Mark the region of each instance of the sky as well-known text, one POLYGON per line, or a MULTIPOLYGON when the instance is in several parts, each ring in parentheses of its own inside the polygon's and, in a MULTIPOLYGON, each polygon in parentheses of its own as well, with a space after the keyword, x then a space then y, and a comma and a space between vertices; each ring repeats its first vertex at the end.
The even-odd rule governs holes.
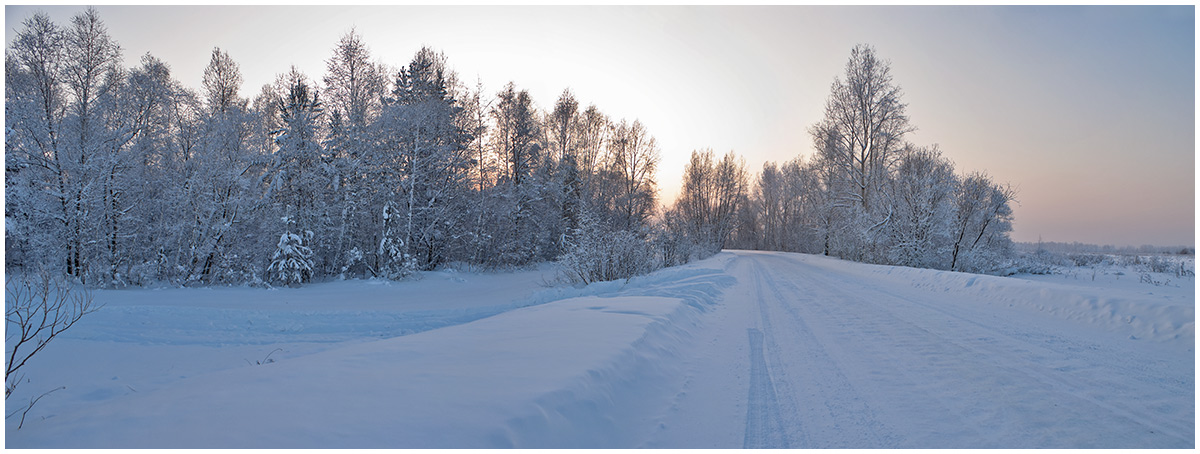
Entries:
MULTIPOLYGON (((213 46, 222 48, 239 64, 244 78, 241 95, 249 98, 293 65, 318 82, 338 40, 353 28, 362 37, 377 61, 396 67, 405 65, 422 45, 444 52, 461 79, 494 95, 508 82, 529 90, 539 108, 549 110, 563 89, 570 89, 583 106, 594 104, 613 119, 641 120, 662 150, 658 180, 661 200, 675 199, 690 152, 710 148, 721 155, 731 150, 744 157, 752 175, 767 161, 781 162, 814 154, 808 128, 820 120, 832 82, 843 74, 851 49, 858 43, 874 46, 878 56, 891 62, 892 81, 901 88, 911 123, 919 129, 906 139, 919 146, 938 145, 960 173, 981 171, 1018 189, 1013 236, 1015 241, 1053 241, 1119 245, 1195 245, 1195 6, 526 6, 101 6, 96 7, 131 68, 147 52, 166 62, 183 85, 198 89, 213 46)), ((5 6, 6 45, 33 11, 44 10, 61 26, 84 8, 80 6, 5 6)))

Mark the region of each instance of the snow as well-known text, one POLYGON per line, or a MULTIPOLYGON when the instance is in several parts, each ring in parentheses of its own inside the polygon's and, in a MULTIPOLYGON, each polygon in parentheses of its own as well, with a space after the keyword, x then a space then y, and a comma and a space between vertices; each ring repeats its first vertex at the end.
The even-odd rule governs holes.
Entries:
POLYGON ((277 289, 229 288, 95 291, 104 309, 85 318, 28 363, 27 379, 6 403, 8 412, 49 389, 67 386, 37 402, 18 431, 19 416, 6 419, 6 448, 771 448, 1190 448, 1194 446, 1194 282, 1188 277, 1160 286, 1137 282, 1137 275, 1000 277, 862 264, 800 254, 734 251, 635 278, 576 287, 557 285, 553 267, 506 273, 439 271, 408 281, 344 281, 277 289))

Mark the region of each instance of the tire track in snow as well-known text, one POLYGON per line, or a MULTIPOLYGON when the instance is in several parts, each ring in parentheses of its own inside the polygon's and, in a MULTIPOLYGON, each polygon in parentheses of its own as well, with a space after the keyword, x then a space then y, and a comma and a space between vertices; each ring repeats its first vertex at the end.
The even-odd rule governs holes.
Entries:
MULTIPOLYGON (((1106 414, 1108 420, 1126 420, 1125 428, 1142 425, 1145 431, 1182 439, 1194 439, 1193 417, 1186 421, 1165 417, 1144 403, 1154 397, 1146 395, 1133 399, 1112 399, 1108 393, 1097 393, 1096 390, 1121 390, 1121 394, 1136 392, 1129 382, 1154 382, 1158 386, 1173 389, 1173 393, 1184 397, 1191 391, 1192 383, 1178 384, 1161 380, 1159 369, 1132 358, 1125 359, 1136 363, 1110 362, 1107 353, 1095 352, 1097 346, 1072 340, 1053 333, 1042 333, 1026 327, 986 325, 963 315, 922 299, 887 291, 875 282, 861 287, 877 297, 870 299, 875 310, 887 313, 905 325, 919 328, 929 336, 939 336, 943 345, 970 352, 970 358, 1003 358, 1017 354, 1023 361, 1013 361, 1010 365, 988 364, 981 369, 997 368, 1013 376, 1016 383, 1035 383, 1053 391, 1053 396, 1076 402, 1071 407, 1093 407, 1092 414, 1106 414), (904 307, 926 311, 914 319, 910 313, 903 317, 897 311, 904 307), (918 326, 917 321, 930 321, 944 318, 942 322, 918 326), (889 300, 902 304, 879 304, 889 300), (971 333, 969 335, 946 336, 953 334, 971 333), (930 330, 935 327, 942 328, 936 332, 930 330)), ((851 283, 843 276, 827 276, 847 286, 851 283)), ((980 368, 966 368, 965 375, 977 373, 980 368)), ((997 380, 994 372, 989 380, 997 380)))
POLYGON ((747 406, 747 417, 745 435, 743 449, 774 448, 788 448, 787 439, 783 435, 775 390, 763 352, 763 334, 759 329, 748 328, 750 351, 750 385, 747 406))
MULTIPOLYGON (((1108 397, 1103 391, 1127 388, 1127 383, 1105 383, 1114 379, 1110 374, 1132 378, 1118 367, 1096 364, 1088 365, 1092 373, 1065 375, 1047 365, 1068 363, 1090 363, 1075 352, 1062 352, 994 325, 985 325, 925 301, 899 295, 869 283, 853 281, 792 258, 772 257, 778 265, 767 264, 774 271, 787 270, 799 280, 782 282, 789 292, 814 294, 813 303, 789 309, 796 321, 806 318, 822 321, 819 334, 845 358, 850 352, 863 359, 854 376, 861 381, 880 371, 890 371, 889 388, 909 390, 904 412, 890 414, 893 422, 926 418, 930 429, 941 430, 942 442, 972 440, 970 446, 1044 447, 1057 446, 1110 446, 1095 437, 1100 433, 1138 445, 1134 440, 1162 430, 1168 438, 1189 438, 1187 431, 1144 412, 1112 405, 1097 398, 1108 397), (1106 429, 1080 427, 1079 422, 1093 419, 1093 427, 1106 429), (1073 428, 1055 428, 1069 421, 1073 428), (903 357, 920 361, 906 362, 903 357), (953 419, 954 426, 944 425, 953 419)), ((903 445, 930 446, 915 432, 905 432, 912 438, 903 445)), ((1153 445, 1169 441, 1152 435, 1153 445)))
MULTIPOLYGON (((805 433, 804 422, 797 405, 796 394, 793 389, 793 381, 789 375, 781 346, 777 341, 776 331, 773 326, 767 301, 768 295, 764 290, 764 281, 761 272, 755 272, 754 298, 759 314, 759 324, 761 328, 764 363, 764 370, 769 373, 774 391, 774 398, 770 403, 776 410, 778 424, 774 428, 781 445, 805 447, 809 445, 807 433, 805 433)), ((753 263, 754 270, 759 271, 758 264, 753 263)), ((781 302, 776 294, 776 305, 781 302)), ((752 404, 748 402, 748 413, 752 404)))
POLYGON ((797 303, 811 303, 807 294, 796 289, 789 293, 782 292, 777 269, 769 269, 759 260, 754 260, 753 265, 759 291, 760 309, 769 340, 775 351, 772 357, 784 386, 795 384, 796 393, 787 392, 787 399, 779 399, 792 407, 791 418, 783 417, 785 431, 800 438, 795 446, 805 448, 879 448, 891 446, 895 438, 877 419, 874 412, 856 389, 839 363, 838 356, 817 336, 807 320, 795 311, 797 303), (775 341, 775 334, 783 337, 785 341, 780 344, 775 341), (779 314, 779 309, 771 312, 771 306, 781 309, 784 314, 779 314), (781 355, 781 346, 786 347, 786 355, 781 355), (772 312, 781 316, 773 319, 772 312), (854 444, 845 443, 853 438, 854 444))

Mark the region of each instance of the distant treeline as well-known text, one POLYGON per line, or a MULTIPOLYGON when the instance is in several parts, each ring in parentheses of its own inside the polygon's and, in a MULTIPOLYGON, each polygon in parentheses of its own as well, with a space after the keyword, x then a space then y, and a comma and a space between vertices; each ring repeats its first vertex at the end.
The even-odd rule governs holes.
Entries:
POLYGON ((1152 245, 1128 246, 1098 245, 1075 242, 1014 242, 1017 251, 1025 253, 1035 253, 1040 250, 1055 253, 1087 253, 1125 255, 1140 254, 1181 255, 1195 255, 1195 248, 1191 246, 1156 246, 1152 245))

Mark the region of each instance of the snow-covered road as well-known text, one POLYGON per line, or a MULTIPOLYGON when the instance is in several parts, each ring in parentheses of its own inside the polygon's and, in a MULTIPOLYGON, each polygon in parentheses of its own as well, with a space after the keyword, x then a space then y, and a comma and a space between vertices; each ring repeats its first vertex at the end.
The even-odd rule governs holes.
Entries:
POLYGON ((864 264, 799 254, 736 251, 622 282, 597 283, 582 289, 541 287, 547 280, 542 271, 502 274, 433 273, 417 283, 342 282, 273 291, 250 289, 109 291, 97 294, 108 305, 41 354, 19 391, 30 395, 51 386, 69 385, 38 404, 21 431, 8 419, 6 447, 382 447, 911 448, 1191 448, 1195 441, 1194 282, 1159 287, 1113 276, 1112 282, 1007 278, 864 264), (277 350, 272 363, 253 366, 249 360, 277 350))
MULTIPOLYGON (((1043 317, 1013 305, 995 303, 1014 296, 969 290, 975 284, 935 291, 917 288, 918 280, 938 272, 904 269, 911 279, 871 279, 859 274, 871 267, 794 254, 739 252, 727 269, 739 282, 725 292, 714 323, 706 325, 709 356, 692 373, 702 392, 685 392, 652 447, 904 448, 1189 447, 1194 443, 1194 360, 1190 347, 1177 342, 1139 341, 1096 325, 1043 317), (744 432, 693 429, 719 411, 729 420, 742 415, 744 432), (744 390, 740 401, 714 392, 744 390)), ((1179 327, 1190 336, 1191 326, 1179 327)))

